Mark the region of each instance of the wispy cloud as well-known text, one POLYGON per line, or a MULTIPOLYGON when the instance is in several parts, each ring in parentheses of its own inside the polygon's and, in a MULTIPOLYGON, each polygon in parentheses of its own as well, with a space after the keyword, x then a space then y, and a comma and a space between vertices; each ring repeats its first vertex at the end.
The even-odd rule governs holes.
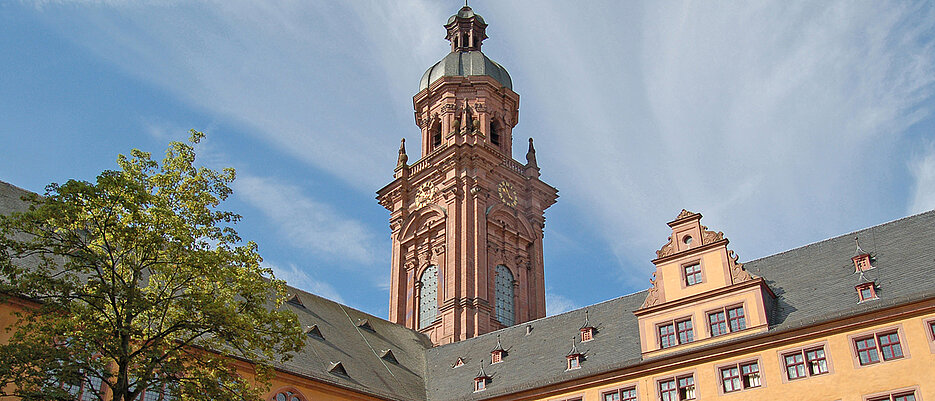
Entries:
POLYGON ((617 251, 626 266, 639 266, 640 274, 620 275, 637 288, 645 286, 653 250, 665 242, 667 222, 683 207, 708 214, 707 223, 734 238, 743 258, 761 256, 862 225, 900 216, 905 201, 880 188, 889 188, 894 176, 905 181, 905 129, 929 115, 935 76, 935 11, 931 5, 900 2, 735 3, 660 2, 614 7, 606 2, 561 4, 527 13, 530 2, 508 2, 495 5, 516 18, 508 28, 516 43, 512 70, 527 71, 517 90, 531 90, 541 122, 524 119, 525 129, 543 134, 538 155, 545 179, 552 179, 562 191, 564 203, 592 211, 587 219, 617 251), (530 46, 548 37, 549 46, 530 46), (612 7, 618 12, 599 12, 612 7))
POLYGON ((338 292, 332 285, 314 278, 308 274, 308 269, 299 269, 295 264, 290 264, 283 266, 265 260, 262 265, 273 270, 274 276, 278 279, 286 281, 289 285, 341 303, 345 302, 338 292))
MULTIPOLYGON (((408 0, 405 4, 378 2, 299 2, 275 3, 248 1, 210 2, 189 2, 166 7, 139 5, 132 7, 87 7, 80 18, 51 11, 45 14, 51 24, 66 31, 66 35, 126 71, 171 93, 197 107, 233 121, 280 151, 369 192, 382 185, 390 173, 375 176, 374 171, 389 171, 395 163, 395 145, 404 133, 417 134, 406 99, 415 90, 423 69, 445 48, 437 33, 439 21, 445 19, 439 5, 417 0, 408 0), (386 98, 392 98, 395 106, 387 107, 386 98), (439 40, 428 46, 430 36, 439 40)), ((91 2, 104 5, 121 2, 91 2)))
POLYGON ((930 142, 927 146, 923 147, 924 152, 915 160, 911 162, 909 167, 914 179, 912 190, 912 196, 909 209, 909 213, 918 213, 930 210, 935 209, 935 142, 930 142))
POLYGON ((236 195, 258 209, 266 216, 273 221, 283 239, 289 241, 295 246, 318 255, 344 259, 368 265, 374 262, 375 236, 361 223, 329 205, 315 200, 306 195, 296 186, 278 182, 272 179, 247 175, 238 177, 234 184, 236 195))
POLYGON ((573 310, 579 308, 579 307, 572 299, 556 293, 550 289, 546 293, 546 312, 547 316, 551 316, 573 310))

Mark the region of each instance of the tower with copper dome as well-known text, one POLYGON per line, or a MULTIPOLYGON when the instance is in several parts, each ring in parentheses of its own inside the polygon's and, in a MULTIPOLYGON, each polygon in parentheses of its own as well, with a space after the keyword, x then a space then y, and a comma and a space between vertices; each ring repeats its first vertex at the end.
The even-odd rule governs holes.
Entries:
POLYGON ((519 95, 513 91, 511 79, 506 69, 480 52, 487 25, 482 17, 465 5, 444 24, 452 51, 425 72, 413 100, 416 124, 421 130, 421 157, 412 164, 402 141, 393 181, 378 192, 377 200, 391 212, 392 245, 389 320, 426 333, 435 344, 446 344, 545 316, 545 293, 542 244, 545 209, 556 202, 557 190, 541 181, 531 138, 524 164, 512 158, 512 131, 518 121, 519 95))

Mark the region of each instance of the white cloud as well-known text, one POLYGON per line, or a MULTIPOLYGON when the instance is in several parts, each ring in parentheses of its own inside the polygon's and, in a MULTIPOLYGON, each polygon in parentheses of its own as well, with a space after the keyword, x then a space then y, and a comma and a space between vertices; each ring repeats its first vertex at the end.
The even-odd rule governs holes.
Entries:
POLYGON ((289 285, 340 303, 346 303, 334 287, 327 283, 316 279, 309 275, 306 269, 301 269, 293 264, 289 264, 284 267, 267 261, 263 261, 262 266, 273 270, 274 276, 278 279, 286 281, 289 285))
POLYGON ((586 223, 594 226, 621 256, 625 266, 640 266, 641 273, 620 275, 637 289, 645 286, 653 250, 664 244, 668 231, 664 224, 684 208, 708 214, 705 223, 731 236, 744 259, 761 256, 852 229, 900 216, 905 200, 892 198, 892 179, 904 171, 906 128, 928 116, 935 83, 935 12, 931 6, 895 2, 835 2, 801 3, 780 1, 767 3, 655 2, 616 6, 607 2, 558 4, 529 13, 530 2, 497 3, 502 15, 515 16, 508 28, 516 43, 512 71, 525 71, 524 81, 516 80, 514 87, 532 101, 538 122, 527 118, 517 130, 536 132, 542 175, 562 190, 562 202, 588 211, 586 223), (614 13, 599 12, 614 7, 614 13))
POLYGON ((910 164, 910 169, 915 181, 913 185, 912 197, 909 209, 909 213, 919 213, 935 209, 935 142, 933 142, 924 147, 925 151, 921 156, 910 164))
MULTIPOLYGON (((273 222, 282 237, 297 247, 307 250, 319 255, 341 258, 367 265, 374 263, 375 237, 364 225, 327 204, 315 200, 304 194, 298 187, 277 182, 272 179, 246 175, 238 177, 234 184, 235 194, 258 209, 273 222)), ((341 264, 346 267, 351 264, 341 264)))
POLYGON ((551 316, 559 314, 579 308, 579 307, 572 299, 556 293, 550 289, 546 293, 546 312, 547 316, 551 316))

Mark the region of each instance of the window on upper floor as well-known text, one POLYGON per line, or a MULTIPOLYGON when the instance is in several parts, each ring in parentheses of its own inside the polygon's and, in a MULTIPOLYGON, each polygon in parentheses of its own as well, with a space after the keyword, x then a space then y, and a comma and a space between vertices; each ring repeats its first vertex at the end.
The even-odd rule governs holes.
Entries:
POLYGON ((720 368, 721 381, 723 392, 727 393, 759 387, 761 386, 759 363, 755 361, 754 362, 740 363, 720 368))
POLYGON ((909 391, 902 391, 884 395, 868 398, 868 401, 916 401, 915 391, 911 390, 909 391))
POLYGON ((610 392, 606 392, 602 394, 602 401, 637 401, 637 393, 636 388, 632 386, 614 390, 610 392))
POLYGON ((683 272, 686 286, 690 286, 701 283, 703 281, 701 268, 700 263, 695 263, 683 266, 683 272))
POLYGON ((783 354, 783 358, 787 379, 792 380, 828 373, 829 369, 824 347, 814 347, 783 354))
POLYGON ((584 342, 589 341, 593 339, 593 334, 594 328, 588 327, 580 329, 581 341, 584 342))
POLYGON ((931 321, 927 322, 928 331, 932 340, 935 341, 935 319, 931 321))
POLYGON ((737 306, 733 307, 728 307, 707 313, 710 332, 712 337, 739 331, 746 329, 745 316, 744 310, 742 306, 737 306))
POLYGON ((566 370, 569 370, 576 369, 580 368, 580 360, 581 356, 579 355, 571 355, 567 357, 567 361, 566 370))
POLYGON ((858 337, 854 339, 854 345, 859 363, 863 366, 881 362, 881 356, 883 361, 888 361, 901 358, 904 356, 899 336, 897 331, 893 330, 866 336, 858 337))
POLYGON ((673 401, 692 400, 696 398, 694 380, 693 375, 686 375, 673 378, 665 379, 658 382, 659 388, 659 392, 661 401, 673 401))
POLYGON ((688 318, 671 321, 657 326, 657 330, 660 348, 667 348, 682 344, 688 343, 694 340, 692 321, 688 318))

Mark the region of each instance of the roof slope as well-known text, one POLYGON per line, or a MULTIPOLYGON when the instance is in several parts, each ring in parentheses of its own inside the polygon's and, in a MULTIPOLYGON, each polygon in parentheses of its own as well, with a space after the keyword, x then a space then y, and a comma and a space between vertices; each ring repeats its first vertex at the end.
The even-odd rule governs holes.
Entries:
MULTIPOLYGON (((295 312, 300 322, 306 328, 316 324, 323 338, 309 336, 304 350, 287 363, 276 365, 279 369, 381 398, 396 400, 425 400, 424 383, 425 349, 432 346, 429 337, 404 327, 329 300, 294 288, 290 288, 292 295, 298 296, 301 306, 287 301, 284 306, 295 312), (339 362, 344 368, 346 375, 331 371, 332 364, 339 362), (370 328, 358 328, 358 322, 366 318, 370 328), (393 358, 380 358, 385 350, 391 350, 393 358)), ((26 211, 26 204, 20 199, 31 192, 0 181, 0 214, 26 211)))
POLYGON ((302 307, 291 302, 284 303, 299 316, 299 322, 306 328, 316 324, 323 338, 309 336, 304 349, 280 368, 306 377, 380 397, 397 400, 425 400, 423 373, 425 369, 425 349, 432 346, 430 340, 424 335, 399 325, 321 297, 296 289, 291 289, 301 302, 302 307), (331 365, 340 361, 348 375, 329 372, 331 365), (391 350, 394 358, 380 358, 386 350, 391 350), (370 327, 357 326, 365 319, 370 327))
MULTIPOLYGON (((507 328, 471 339, 426 350, 426 368, 427 398, 434 401, 483 399, 575 379, 639 364, 641 357, 637 320, 632 312, 640 307, 646 296, 646 290, 581 309, 507 328), (589 311, 590 323, 598 328, 594 340, 576 344, 585 357, 580 369, 566 371, 566 357, 572 346, 572 340, 585 320, 585 309, 589 311), (473 393, 473 381, 482 364, 491 381, 485 391, 473 393), (498 335, 508 354, 499 364, 490 365, 490 352, 496 344, 498 335), (464 358, 465 367, 451 368, 458 358, 464 358), (533 328, 526 336, 526 324, 533 328)), ((845 316, 856 315, 918 299, 935 297, 935 210, 844 235, 745 263, 747 271, 765 279, 777 296, 776 306, 770 319, 770 333, 795 329, 845 316), (855 237, 859 238, 861 248, 871 254, 874 268, 864 273, 866 278, 876 282, 879 299, 859 303, 855 288, 860 279, 851 260, 856 250, 855 237)), ((685 348, 685 353, 700 349, 685 348)))

